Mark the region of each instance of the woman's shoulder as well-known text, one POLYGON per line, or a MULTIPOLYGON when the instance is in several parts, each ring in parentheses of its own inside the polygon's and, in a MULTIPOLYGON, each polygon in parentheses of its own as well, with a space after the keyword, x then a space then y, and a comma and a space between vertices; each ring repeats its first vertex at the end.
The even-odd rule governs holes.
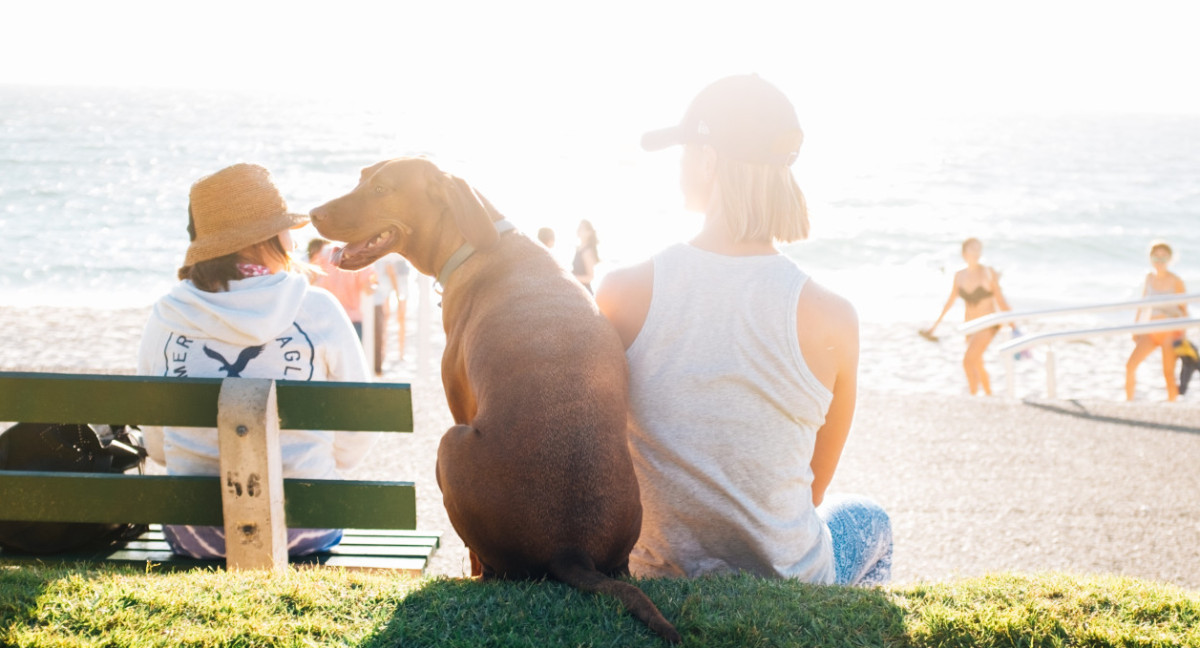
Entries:
POLYGON ((606 273, 595 292, 595 300, 600 310, 617 330, 624 346, 628 349, 640 331, 648 314, 653 291, 653 275, 654 267, 651 259, 636 264, 617 268, 606 273))
POLYGON ((849 300, 815 281, 809 279, 800 294, 797 307, 805 322, 818 322, 831 329, 850 329, 857 330, 858 318, 856 309, 849 300))
POLYGON ((596 291, 596 299, 598 303, 605 301, 625 302, 643 295, 648 297, 653 285, 653 276, 654 266, 651 258, 637 263, 614 268, 605 274, 596 291))
POLYGON ((844 371, 850 371, 857 362, 859 350, 859 323, 856 310, 849 300, 817 283, 809 280, 801 292, 797 307, 797 339, 805 362, 814 376, 828 389, 834 390, 839 376, 844 371))

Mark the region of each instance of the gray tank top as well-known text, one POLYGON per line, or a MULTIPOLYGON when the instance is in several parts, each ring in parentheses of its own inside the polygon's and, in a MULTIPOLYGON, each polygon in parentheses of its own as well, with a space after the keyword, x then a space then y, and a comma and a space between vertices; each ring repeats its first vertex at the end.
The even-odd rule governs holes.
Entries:
POLYGON ((830 533, 815 511, 811 498, 811 460, 817 431, 823 423, 833 394, 815 378, 804 361, 797 339, 797 303, 808 277, 784 255, 729 257, 678 244, 653 257, 653 295, 645 323, 628 351, 635 423, 630 442, 644 505, 642 533, 629 562, 635 576, 674 577, 740 571, 827 584, 835 579, 830 533))

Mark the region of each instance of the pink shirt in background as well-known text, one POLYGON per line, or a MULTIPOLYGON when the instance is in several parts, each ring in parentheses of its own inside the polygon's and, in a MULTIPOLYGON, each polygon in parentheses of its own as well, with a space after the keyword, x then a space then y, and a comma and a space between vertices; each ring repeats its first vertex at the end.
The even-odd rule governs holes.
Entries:
POLYGON ((328 254, 322 253, 318 258, 318 266, 325 272, 325 276, 318 276, 313 282, 315 286, 323 288, 331 292, 343 307, 352 322, 363 322, 363 315, 361 304, 363 293, 372 288, 376 279, 374 271, 370 266, 361 270, 352 272, 343 270, 330 263, 328 254))

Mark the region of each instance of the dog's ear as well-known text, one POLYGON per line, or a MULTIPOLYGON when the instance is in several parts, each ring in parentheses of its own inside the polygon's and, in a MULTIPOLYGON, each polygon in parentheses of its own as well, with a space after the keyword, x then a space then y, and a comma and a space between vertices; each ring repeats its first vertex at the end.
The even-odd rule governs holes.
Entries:
POLYGON ((477 190, 474 190, 475 195, 484 206, 493 222, 504 219, 504 217, 490 202, 484 195, 477 190))
POLYGON ((464 180, 450 174, 445 174, 445 185, 447 203, 453 213, 456 226, 468 243, 478 250, 483 250, 497 242, 499 236, 498 232, 493 222, 491 214, 495 208, 489 210, 485 203, 464 180))

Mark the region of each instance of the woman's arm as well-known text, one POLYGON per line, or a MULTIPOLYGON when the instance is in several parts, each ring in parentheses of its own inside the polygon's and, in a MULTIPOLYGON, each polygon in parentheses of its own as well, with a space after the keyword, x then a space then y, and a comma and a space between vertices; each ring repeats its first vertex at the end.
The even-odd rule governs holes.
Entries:
MULTIPOLYGON (((1135 311, 1135 322, 1144 322, 1149 316, 1150 310, 1142 306, 1135 311)), ((1150 284, 1154 273, 1148 273, 1145 278, 1143 284, 1143 290, 1141 294, 1141 298, 1144 299, 1148 296, 1150 284)), ((1136 340, 1139 336, 1135 333, 1132 337, 1136 340)))
POLYGON ((630 347, 640 332, 650 308, 653 285, 653 262, 649 260, 636 265, 622 268, 607 273, 595 293, 595 300, 600 310, 617 331, 625 349, 630 347))
POLYGON ((944 317, 948 312, 958 297, 957 285, 957 273, 952 283, 950 294, 941 312, 932 325, 925 330, 926 333, 932 333, 940 323, 944 317))
MULTIPOLYGON (((1177 284, 1176 288, 1176 292, 1181 294, 1186 293, 1186 289, 1184 281, 1180 277, 1176 276, 1176 280, 1177 284)), ((1188 317, 1188 309, 1186 303, 1180 303, 1179 306, 1183 317, 1188 317)))
MULTIPOLYGON (((165 375, 164 368, 157 364, 162 355, 159 348, 164 337, 155 316, 151 315, 144 328, 139 345, 139 354, 137 364, 137 375, 152 376, 165 375)), ((141 426, 144 444, 150 459, 160 465, 165 466, 164 434, 162 426, 152 426, 141 426)))
POLYGON ((1011 310, 1004 296, 999 283, 999 275, 993 268, 988 268, 988 272, 993 288, 993 295, 998 309, 1002 311, 1007 311, 1011 310))
POLYGON ((857 373, 859 354, 859 329, 857 315, 852 305, 844 299, 817 286, 809 285, 803 292, 798 310, 802 324, 798 333, 802 353, 813 374, 832 391, 833 395, 824 423, 818 431, 810 465, 813 472, 812 495, 814 506, 820 505, 837 468, 852 423, 857 397, 857 373))

